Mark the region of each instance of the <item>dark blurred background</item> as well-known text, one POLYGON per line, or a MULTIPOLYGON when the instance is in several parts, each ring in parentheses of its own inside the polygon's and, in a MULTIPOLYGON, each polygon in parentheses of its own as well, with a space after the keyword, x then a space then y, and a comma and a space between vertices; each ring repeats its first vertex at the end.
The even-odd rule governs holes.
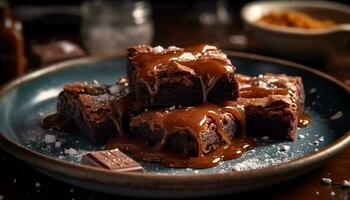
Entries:
MULTIPOLYGON (((113 51, 122 51, 125 47, 130 45, 132 40, 136 43, 150 43, 154 45, 162 45, 167 46, 171 45, 186 46, 202 42, 213 44, 225 49, 250 52, 272 56, 293 59, 286 56, 278 55, 265 50, 245 28, 240 17, 240 11, 243 6, 251 1, 238 0, 232 1, 216 0, 198 0, 180 1, 172 0, 164 1, 154 0, 148 1, 149 4, 140 8, 146 10, 145 16, 141 16, 144 25, 149 21, 152 27, 148 28, 132 29, 127 27, 119 34, 109 29, 101 31, 101 27, 92 30, 93 25, 105 23, 97 20, 102 15, 95 11, 101 8, 91 2, 102 2, 107 5, 110 4, 117 9, 124 9, 130 13, 134 11, 125 5, 135 1, 119 1, 115 0, 93 1, 45 0, 28 1, 12 0, 9 2, 13 14, 23 25, 23 30, 27 60, 26 72, 51 63, 53 62, 45 63, 38 61, 38 55, 34 54, 40 54, 40 49, 35 52, 35 45, 64 40, 70 41, 76 44, 88 53, 96 54, 105 53, 113 51), (104 48, 102 38, 108 44, 104 48), (128 40, 130 42, 121 42, 119 40, 128 40), (118 41, 115 36, 121 35, 118 41), (109 34, 110 38, 102 34, 109 34), (146 13, 151 11, 150 15, 146 13), (109 44, 115 42, 115 45, 109 44)), ((318 67, 320 62, 312 62, 306 61, 301 61, 306 64, 318 67)), ((118 28, 125 25, 120 22, 122 20, 115 20, 114 27, 118 28)), ((113 17, 127 15, 123 12, 119 13, 112 13, 113 17)), ((329 57, 323 57, 321 62, 328 62, 329 57)), ((346 4, 350 3, 349 1, 344 0, 339 2, 346 4)), ((128 19, 122 22, 127 24, 128 19)))
MULTIPOLYGON (((300 60, 271 52, 263 47, 246 28, 240 17, 240 13, 242 6, 250 2, 238 0, 227 1, 192 0, 182 1, 174 0, 162 1, 152 0, 147 3, 135 5, 133 1, 118 1, 104 0, 102 4, 95 1, 48 0, 41 0, 31 1, 9 0, 11 13, 23 26, 13 26, 14 33, 23 32, 24 54, 23 64, 25 68, 15 71, 5 65, 7 63, 16 63, 17 60, 2 55, 1 49, 7 52, 13 48, 13 43, 6 44, 0 40, 0 85, 18 76, 61 61, 93 54, 109 53, 122 50, 127 46, 136 43, 147 43, 166 46, 174 45, 181 46, 186 46, 202 42, 213 44, 227 50, 241 51, 289 59, 323 71, 350 85, 350 44, 345 44, 342 48, 316 60, 300 60)), ((4 170, 0 174, 0 199, 71 199, 72 194, 80 199, 103 199, 109 196, 77 188, 67 185, 42 175, 0 150, 1 165, 4 170), (33 184, 40 179, 43 190, 33 189, 33 184), (57 193, 57 198, 51 195, 57 193), (15 177, 21 178, 18 182, 15 177)), ((329 164, 330 169, 338 170, 338 163, 329 164)), ((266 193, 275 194, 275 189, 269 189, 266 193)), ((348 0, 338 1, 345 4, 350 4, 348 0)), ((18 45, 22 43, 22 39, 17 38, 18 45)), ((286 194, 289 193, 289 186, 286 186, 286 194)), ((316 178, 313 182, 318 183, 320 179, 316 178)), ((343 165, 345 171, 349 170, 343 165)), ((295 185, 301 185, 297 181, 295 185)), ((19 49, 23 48, 19 45, 19 49)), ((301 192, 300 188, 296 188, 301 192)))

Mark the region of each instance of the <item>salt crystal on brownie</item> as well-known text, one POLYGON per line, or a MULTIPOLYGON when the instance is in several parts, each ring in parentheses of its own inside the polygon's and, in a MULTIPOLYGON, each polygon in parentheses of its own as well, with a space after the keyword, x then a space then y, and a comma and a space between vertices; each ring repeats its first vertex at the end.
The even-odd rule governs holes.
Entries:
POLYGON ((170 51, 174 51, 181 50, 181 48, 174 46, 169 46, 167 49, 170 51))
POLYGON ((164 50, 165 49, 161 46, 157 46, 153 48, 154 53, 162 53, 164 50))

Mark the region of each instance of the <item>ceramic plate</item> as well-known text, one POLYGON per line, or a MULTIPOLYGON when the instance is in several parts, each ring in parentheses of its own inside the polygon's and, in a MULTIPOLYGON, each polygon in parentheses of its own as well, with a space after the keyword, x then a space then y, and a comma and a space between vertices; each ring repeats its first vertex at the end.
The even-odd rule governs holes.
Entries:
POLYGON ((119 77, 124 75, 126 61, 124 56, 95 57, 76 60, 63 63, 38 71, 16 80, 4 87, 0 94, 0 144, 3 149, 44 173, 57 179, 83 187, 104 192, 133 196, 150 197, 187 197, 212 195, 230 193, 263 187, 285 181, 305 173, 315 168, 345 147, 350 141, 349 125, 350 121, 350 94, 344 85, 323 73, 286 61, 248 54, 230 52, 229 57, 240 73, 250 75, 256 75, 267 72, 301 76, 305 85, 306 98, 305 109, 313 117, 312 125, 307 128, 298 129, 298 139, 294 142, 283 142, 257 139, 258 145, 255 150, 245 153, 241 158, 220 163, 217 167, 201 170, 188 168, 180 169, 170 168, 148 163, 141 163, 145 169, 145 173, 116 173, 79 164, 80 155, 86 151, 102 149, 104 146, 93 146, 83 137, 79 135, 41 129, 40 120, 46 115, 55 111, 57 96, 65 83, 97 80, 102 83, 112 84, 119 77), (55 134, 62 143, 61 147, 45 144, 43 139, 46 134, 55 134), (72 153, 71 148, 78 150, 77 154, 72 153))

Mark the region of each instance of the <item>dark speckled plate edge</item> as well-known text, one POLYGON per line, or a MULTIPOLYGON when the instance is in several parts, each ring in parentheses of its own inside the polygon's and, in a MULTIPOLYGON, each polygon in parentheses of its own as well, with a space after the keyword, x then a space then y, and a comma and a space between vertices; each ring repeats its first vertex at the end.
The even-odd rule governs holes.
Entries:
MULTIPOLYGON (((317 167, 350 144, 350 129, 343 136, 331 144, 319 151, 289 162, 261 169, 220 174, 194 175, 179 176, 163 174, 133 173, 128 172, 116 173, 106 170, 72 163, 56 159, 39 153, 20 145, 0 134, 0 147, 9 153, 39 170, 58 179, 83 187, 99 191, 130 196, 149 197, 195 197, 220 194, 231 193, 264 187, 291 179, 306 173, 317 167)), ((86 63, 92 63, 123 55, 119 54, 113 55, 83 58, 60 63, 47 68, 36 71, 13 81, 4 86, 0 92, 0 97, 11 89, 43 75, 47 74, 86 63)), ((350 94, 350 90, 344 84, 332 77, 317 70, 306 67, 289 61, 251 54, 236 52, 227 52, 228 55, 232 56, 273 63, 277 63, 282 66, 296 68, 313 73, 336 84, 346 92, 350 94)))

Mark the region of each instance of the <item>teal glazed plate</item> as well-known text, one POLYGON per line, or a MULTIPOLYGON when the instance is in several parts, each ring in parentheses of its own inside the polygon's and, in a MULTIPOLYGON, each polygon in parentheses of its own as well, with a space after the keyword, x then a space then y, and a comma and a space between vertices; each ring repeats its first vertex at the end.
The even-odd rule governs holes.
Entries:
POLYGON ((244 154, 241 158, 222 162, 216 167, 201 170, 189 168, 178 169, 165 167, 156 164, 140 162, 145 168, 145 173, 122 172, 118 173, 79 164, 80 157, 85 151, 103 149, 103 146, 93 146, 81 135, 42 129, 39 121, 48 114, 55 112, 56 108, 57 96, 65 83, 97 80, 102 83, 111 84, 115 82, 118 77, 125 75, 126 60, 124 56, 91 57, 65 62, 34 72, 12 82, 3 88, 0 93, 0 147, 14 156, 22 160, 43 173, 62 181, 93 190, 122 195, 144 197, 173 197, 177 198, 206 196, 231 193, 250 190, 264 187, 283 182, 304 174, 317 167, 346 147, 350 142, 350 92, 342 83, 327 75, 318 71, 287 61, 244 53, 228 52, 229 57, 240 73, 248 75, 258 75, 264 73, 283 73, 302 77, 305 88, 306 97, 305 108, 312 118, 312 123, 310 127, 298 129, 298 139, 294 142, 287 142, 275 141, 257 138, 257 148, 244 154), (57 141, 62 145, 45 144, 44 139, 47 134, 57 136, 57 141))

